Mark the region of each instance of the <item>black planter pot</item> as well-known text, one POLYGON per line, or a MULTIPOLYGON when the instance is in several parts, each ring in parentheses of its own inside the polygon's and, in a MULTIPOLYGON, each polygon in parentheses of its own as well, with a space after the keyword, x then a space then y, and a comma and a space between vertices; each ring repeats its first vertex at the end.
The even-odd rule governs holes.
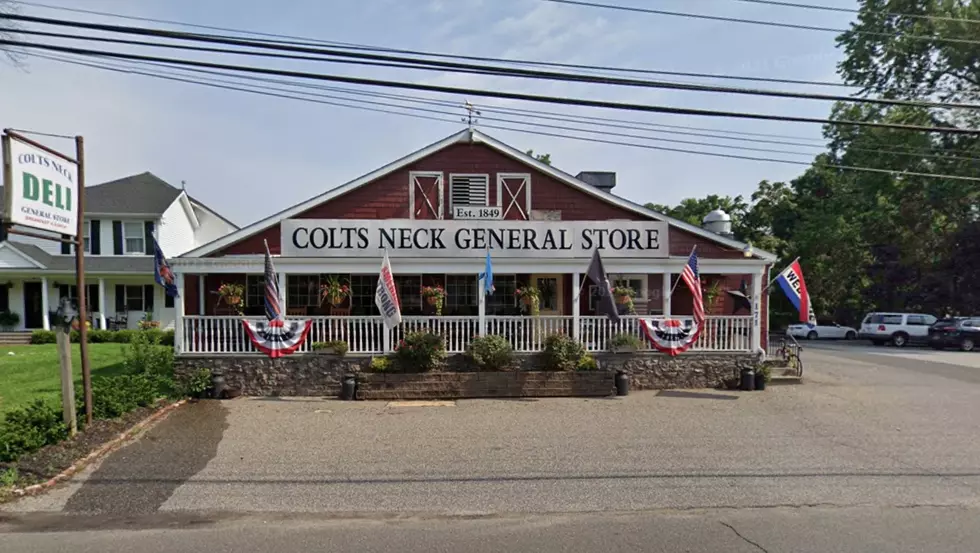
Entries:
POLYGON ((353 375, 347 375, 343 378, 340 399, 347 401, 355 400, 356 384, 356 377, 353 375))
POLYGON ((211 398, 219 399, 223 399, 226 395, 228 387, 224 377, 219 374, 212 375, 212 386, 209 394, 211 398))
POLYGON ((755 371, 750 368, 746 368, 741 370, 740 377, 740 390, 745 391, 751 391, 755 390, 755 371))
POLYGON ((754 384, 755 390, 760 391, 765 390, 766 386, 766 374, 762 371, 757 371, 754 376, 754 384))
POLYGON ((624 396, 628 395, 629 391, 629 377, 626 373, 622 372, 617 372, 615 376, 615 380, 616 396, 624 396))

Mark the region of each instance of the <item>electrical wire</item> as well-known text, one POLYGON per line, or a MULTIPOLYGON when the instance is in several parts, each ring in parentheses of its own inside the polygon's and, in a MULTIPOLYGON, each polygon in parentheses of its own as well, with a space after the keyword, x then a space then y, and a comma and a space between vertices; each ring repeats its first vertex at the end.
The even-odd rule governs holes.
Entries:
POLYGON ((586 7, 606 9, 638 13, 698 19, 724 22, 729 23, 737 23, 786 28, 801 30, 841 33, 853 32, 857 34, 890 38, 900 37, 904 39, 944 42, 948 43, 978 45, 980 41, 967 39, 959 39, 925 35, 894 34, 869 31, 852 30, 783 22, 759 20, 733 17, 670 11, 619 5, 606 4, 579 0, 541 0, 547 2, 586 7))
POLYGON ((463 96, 470 95, 474 96, 559 104, 643 112, 712 117, 727 117, 744 119, 855 126, 950 134, 980 135, 980 130, 955 127, 934 127, 863 121, 839 120, 742 112, 735 112, 615 102, 529 94, 525 93, 456 87, 317 73, 215 63, 67 47, 0 39, 1 45, 23 47, 90 56, 105 57, 127 60, 169 63, 188 66, 324 81, 382 87, 446 93, 463 96))
POLYGON ((254 37, 266 37, 264 41, 273 44, 286 44, 312 46, 328 46, 356 50, 386 52, 437 58, 504 63, 533 66, 584 70, 608 73, 612 72, 619 73, 650 74, 710 79, 747 81, 859 89, 858 85, 851 85, 840 82, 736 75, 696 72, 688 72, 553 62, 441 53, 428 51, 383 47, 354 43, 325 40, 307 37, 263 32, 226 27, 198 24, 175 20, 134 16, 102 11, 76 8, 16 0, 10 1, 26 6, 135 21, 139 21, 239 34, 254 37))
MULTIPOLYGON (((823 11, 842 13, 861 14, 861 9, 799 3, 776 0, 730 0, 738 2, 767 5, 823 11)), ((876 14, 892 17, 954 22, 971 23, 980 23, 980 20, 966 18, 962 18, 921 14, 913 14, 885 11, 880 11, 876 14)))
MULTIPOLYGON (((416 64, 419 69, 461 72, 545 80, 687 91, 694 92, 733 94, 806 100, 861 103, 877 105, 951 109, 980 109, 978 104, 940 102, 850 96, 735 87, 588 75, 434 60, 424 60, 409 57, 287 45, 275 45, 262 42, 235 38, 139 27, 132 27, 73 21, 14 14, 0 14, 0 19, 134 35, 283 51, 404 64, 416 64)), ((340 60, 314 58, 267 52, 257 52, 127 40, 111 38, 24 30, 21 34, 38 34, 76 40, 94 41, 229 54, 315 61, 335 62, 340 60)))
MULTIPOLYGON (((812 165, 806 162, 774 158, 766 158, 724 153, 682 149, 589 137, 585 137, 495 125, 480 124, 484 127, 515 132, 598 143, 627 146, 652 150, 744 160, 797 165, 812 165)), ((161 76, 163 79, 182 81, 200 85, 261 95, 350 108, 400 115, 445 122, 458 122, 453 120, 411 113, 398 112, 394 110, 360 106, 288 94, 273 93, 248 88, 217 84, 200 81, 161 76)), ((953 180, 980 181, 980 178, 905 171, 821 163, 822 166, 844 170, 885 174, 896 174, 953 180)), ((38 55, 32 52, 27 55, 38 55)), ((564 129, 575 131, 579 129, 564 129)))

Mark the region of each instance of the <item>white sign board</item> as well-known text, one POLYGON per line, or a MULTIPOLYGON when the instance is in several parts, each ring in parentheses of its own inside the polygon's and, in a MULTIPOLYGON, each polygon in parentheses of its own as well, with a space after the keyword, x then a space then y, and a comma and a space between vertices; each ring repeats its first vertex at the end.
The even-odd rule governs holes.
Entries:
POLYGON ((460 220, 499 220, 503 218, 503 211, 501 207, 473 206, 454 206, 453 215, 453 219, 460 220))
POLYGON ((483 258, 488 248, 498 257, 537 259, 588 259, 597 247, 603 257, 647 259, 668 257, 668 224, 655 221, 490 221, 408 220, 288 219, 281 222, 281 252, 284 257, 382 257, 386 250, 391 258, 483 258))
POLYGON ((4 220, 10 223, 74 237, 77 233, 77 195, 78 169, 75 163, 53 155, 39 148, 19 141, 16 137, 8 136, 5 141, 4 155, 6 164, 9 170, 6 174, 4 220))

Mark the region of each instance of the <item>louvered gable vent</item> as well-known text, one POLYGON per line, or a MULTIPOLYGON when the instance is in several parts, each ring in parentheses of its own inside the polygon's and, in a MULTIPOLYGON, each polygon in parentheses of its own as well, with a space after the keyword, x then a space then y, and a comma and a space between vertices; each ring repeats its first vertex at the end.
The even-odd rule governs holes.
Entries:
POLYGON ((487 175, 451 175, 450 179, 451 189, 451 201, 453 206, 488 206, 488 194, 489 180, 487 175))

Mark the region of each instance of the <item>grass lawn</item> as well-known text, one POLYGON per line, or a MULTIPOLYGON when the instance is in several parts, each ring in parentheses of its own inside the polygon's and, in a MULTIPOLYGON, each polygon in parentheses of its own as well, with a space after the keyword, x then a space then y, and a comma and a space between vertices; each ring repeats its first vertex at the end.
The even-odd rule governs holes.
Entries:
MULTIPOLYGON (((60 406, 61 399, 60 368, 56 344, 43 344, 45 345, 0 346, 0 415, 9 410, 26 405, 38 398, 49 400, 60 406)), ((112 376, 123 372, 123 348, 129 346, 119 343, 89 344, 89 357, 92 376, 112 376)), ((81 367, 79 345, 74 343, 71 345, 72 355, 72 372, 75 383, 81 383, 81 367)))

